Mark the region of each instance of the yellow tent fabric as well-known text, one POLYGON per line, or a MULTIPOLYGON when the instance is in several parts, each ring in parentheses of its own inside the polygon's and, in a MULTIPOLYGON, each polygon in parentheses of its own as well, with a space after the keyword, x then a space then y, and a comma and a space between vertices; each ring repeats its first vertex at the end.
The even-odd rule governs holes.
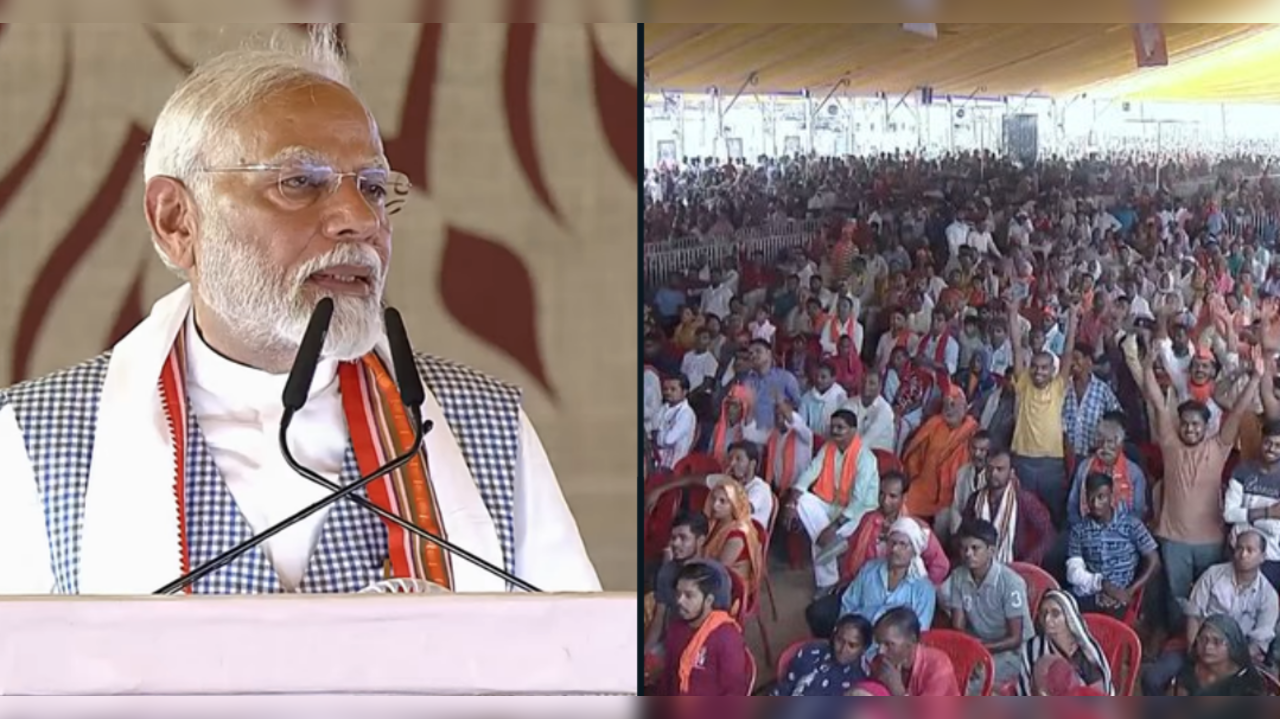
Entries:
MULTIPOLYGON (((1099 24, 940 23, 937 41, 904 31, 897 23, 813 24, 645 24, 644 31, 646 88, 702 92, 714 86, 733 94, 753 72, 758 79, 747 91, 759 93, 822 91, 847 78, 850 92, 904 93, 931 86, 937 95, 984 96, 1035 94, 1067 96, 1092 87, 1100 91, 1119 79, 1150 74, 1137 69, 1130 23, 1099 24)), ((1165 25, 1171 67, 1198 66, 1219 54, 1271 35, 1272 24, 1170 23, 1165 25)), ((1247 79, 1237 82, 1205 69, 1192 84, 1181 78, 1147 92, 1198 99, 1259 99, 1280 85, 1266 78, 1261 60, 1247 79)), ((1262 43, 1274 53, 1277 45, 1262 43)))
POLYGON ((1273 28, 1205 56, 1161 68, 1146 69, 1129 77, 1099 86, 1098 93, 1152 100, 1212 100, 1266 103, 1280 102, 1280 30, 1273 28))

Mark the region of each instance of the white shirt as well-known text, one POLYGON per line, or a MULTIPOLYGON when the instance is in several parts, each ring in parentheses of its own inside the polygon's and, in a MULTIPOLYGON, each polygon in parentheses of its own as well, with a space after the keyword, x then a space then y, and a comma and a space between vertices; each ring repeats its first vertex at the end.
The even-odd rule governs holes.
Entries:
POLYGON ((877 396, 869 407, 865 406, 860 397, 853 398, 844 408, 853 411, 857 418, 859 432, 865 445, 871 450, 895 451, 895 425, 892 405, 882 396, 877 396))
POLYGON ((691 452, 697 426, 696 416, 687 400, 682 400, 678 405, 664 404, 658 415, 657 442, 659 462, 662 467, 672 469, 691 452))
POLYGON ((701 308, 704 315, 714 315, 722 320, 730 314, 729 304, 734 295, 738 281, 738 275, 736 271, 731 271, 726 273, 722 281, 719 285, 705 289, 702 294, 701 301, 701 308))
MULTIPOLYGON (((743 486, 750 505, 752 520, 758 523, 767 530, 776 500, 770 485, 757 475, 743 486)), ((734 478, 726 474, 708 475, 706 482, 709 489, 713 488, 721 481, 734 478)))
POLYGON ((647 368, 643 371, 644 389, 643 401, 644 405, 644 422, 646 435, 658 430, 658 415, 663 405, 661 386, 661 377, 657 371, 647 368))
POLYGON ((802 420, 810 430, 819 435, 824 437, 828 434, 830 419, 833 413, 840 409, 848 400, 847 392, 842 386, 833 383, 831 387, 825 392, 820 392, 816 386, 810 389, 803 397, 801 403, 802 420))
MULTIPOLYGON (((329 495, 330 491, 303 478, 286 465, 277 440, 282 412, 280 398, 287 375, 272 375, 228 360, 209 348, 187 320, 188 400, 221 476, 246 522, 257 533, 329 495)), ((516 575, 547 591, 600 591, 599 582, 535 431, 521 412, 521 454, 516 467, 516 575)), ((502 559, 495 529, 485 507, 471 508, 462 493, 479 494, 439 404, 429 392, 422 416, 435 424, 425 441, 432 483, 447 537, 499 567, 502 559), (484 540, 474 537, 473 521, 483 525, 484 540)), ((306 405, 295 416, 289 430, 289 445, 297 461, 338 484, 349 439, 337 378, 337 361, 323 361, 317 369, 306 405)), ((263 548, 286 590, 295 590, 304 577, 328 512, 323 510, 266 541, 263 548)), ((464 560, 453 561, 457 586, 466 586, 468 577, 482 571, 464 560)))
POLYGON ((713 378, 717 374, 718 363, 715 357, 710 351, 699 353, 695 351, 688 351, 683 357, 681 371, 688 378, 691 390, 701 386, 706 379, 713 378))

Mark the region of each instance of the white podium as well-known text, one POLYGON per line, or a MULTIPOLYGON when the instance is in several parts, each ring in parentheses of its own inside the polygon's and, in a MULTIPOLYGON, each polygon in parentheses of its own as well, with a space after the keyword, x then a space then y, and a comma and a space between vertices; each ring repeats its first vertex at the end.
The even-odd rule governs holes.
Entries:
POLYGON ((528 695, 556 695, 564 708, 631 706, 637 683, 637 601, 634 595, 293 595, 225 597, 53 597, 0 599, 0 716, 23 696, 200 697, 206 709, 212 697, 241 697, 240 701, 279 701, 281 697, 357 701, 366 709, 373 698, 407 708, 421 705, 424 697, 495 695, 524 695, 522 709, 536 709, 528 695))

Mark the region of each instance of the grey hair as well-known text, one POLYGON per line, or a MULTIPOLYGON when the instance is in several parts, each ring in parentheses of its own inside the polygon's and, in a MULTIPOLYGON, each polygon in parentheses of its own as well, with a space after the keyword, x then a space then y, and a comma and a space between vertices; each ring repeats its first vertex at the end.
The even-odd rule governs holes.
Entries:
MULTIPOLYGON (((199 170, 218 158, 234 153, 238 139, 230 130, 241 114, 275 93, 309 84, 332 82, 351 89, 349 70, 342 53, 335 24, 313 24, 306 43, 287 42, 282 31, 269 38, 217 56, 199 64, 169 98, 156 119, 144 159, 144 182, 161 175, 181 180, 199 198, 203 193, 199 170)), ((153 245, 166 267, 185 279, 185 272, 174 264, 162 249, 153 233, 153 245)))

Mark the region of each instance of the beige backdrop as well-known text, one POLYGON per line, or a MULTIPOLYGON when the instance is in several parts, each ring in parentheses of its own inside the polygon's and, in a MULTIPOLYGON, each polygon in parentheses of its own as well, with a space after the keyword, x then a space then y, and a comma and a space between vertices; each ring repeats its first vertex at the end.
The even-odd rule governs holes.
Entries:
MULTIPOLYGON (((636 576, 636 408, 634 304, 636 287, 636 26, 632 24, 472 24, 349 24, 343 28, 358 87, 380 120, 393 166, 411 175, 417 188, 397 220, 389 299, 403 310, 416 348, 461 361, 525 387, 526 407, 542 436, 607 589, 633 590, 636 576)), ((153 119, 191 61, 241 42, 245 33, 278 30, 280 26, 164 24, 0 24, 0 385, 45 373, 99 353, 137 321, 156 299, 177 285, 152 252, 141 210, 141 152, 153 119)), ((380 0, 377 5, 409 16, 418 3, 380 0)))

